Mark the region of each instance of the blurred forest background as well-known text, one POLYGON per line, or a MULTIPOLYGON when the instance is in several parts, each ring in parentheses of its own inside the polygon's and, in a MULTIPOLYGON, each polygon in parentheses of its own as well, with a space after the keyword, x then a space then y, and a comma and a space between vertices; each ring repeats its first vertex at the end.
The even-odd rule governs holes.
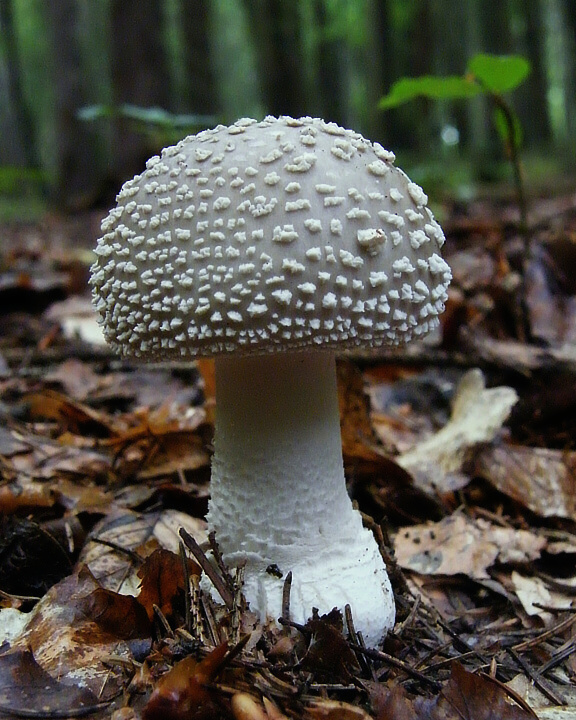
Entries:
POLYGON ((446 187, 466 200, 480 183, 506 178, 509 170, 492 123, 489 99, 478 97, 468 101, 415 101, 386 113, 378 108, 379 99, 403 76, 463 74, 469 58, 478 52, 524 55, 533 67, 529 78, 510 98, 523 126, 524 159, 531 179, 569 178, 576 155, 576 2, 572 0, 263 0, 0 0, 0 218, 35 213, 49 205, 75 212, 111 202, 122 181, 139 171, 147 157, 185 134, 219 122, 229 123, 242 116, 261 117, 266 114, 317 115, 353 128, 397 151, 401 164, 430 191, 446 187))

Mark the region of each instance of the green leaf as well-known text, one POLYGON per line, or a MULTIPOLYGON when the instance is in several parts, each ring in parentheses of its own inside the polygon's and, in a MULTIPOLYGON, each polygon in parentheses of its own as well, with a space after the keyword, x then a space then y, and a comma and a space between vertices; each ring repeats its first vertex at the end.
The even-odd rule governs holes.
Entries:
POLYGON ((472 80, 465 77, 453 76, 442 77, 430 76, 422 76, 415 78, 402 78, 393 84, 389 93, 380 100, 379 105, 380 109, 387 109, 396 107, 417 97, 425 97, 433 99, 455 99, 470 98, 482 92, 480 86, 472 80))
POLYGON ((519 86, 531 72, 531 66, 528 60, 518 55, 501 55, 477 54, 469 61, 468 70, 486 91, 499 94, 508 92, 519 86))

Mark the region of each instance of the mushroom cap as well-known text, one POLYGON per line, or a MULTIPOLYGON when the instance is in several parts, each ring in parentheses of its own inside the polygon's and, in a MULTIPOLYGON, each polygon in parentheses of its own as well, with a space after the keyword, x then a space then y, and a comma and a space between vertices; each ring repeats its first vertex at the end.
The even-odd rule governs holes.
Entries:
POLYGON ((222 125, 188 137, 149 160, 144 172, 125 183, 117 197, 117 205, 104 220, 91 277, 94 301, 108 342, 120 353, 150 360, 240 353, 261 354, 283 350, 336 349, 400 344, 422 336, 438 325, 452 273, 439 254, 445 236, 427 206, 427 195, 393 164, 395 155, 353 131, 316 118, 267 117, 262 121, 243 119, 228 127, 222 125))

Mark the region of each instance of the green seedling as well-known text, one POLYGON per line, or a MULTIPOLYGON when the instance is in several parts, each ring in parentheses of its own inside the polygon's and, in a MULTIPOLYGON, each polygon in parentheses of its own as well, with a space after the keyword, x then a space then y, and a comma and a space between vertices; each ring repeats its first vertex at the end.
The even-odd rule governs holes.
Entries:
MULTIPOLYGON (((520 156, 523 134, 520 120, 505 95, 520 86, 532 71, 529 61, 522 56, 514 55, 501 56, 481 53, 474 56, 469 60, 465 73, 461 76, 435 76, 429 75, 412 78, 402 78, 393 84, 389 93, 380 100, 379 108, 383 110, 391 109, 419 97, 437 100, 448 100, 467 99, 482 95, 489 97, 494 109, 494 124, 503 143, 506 154, 511 163, 520 216, 520 229, 524 242, 524 264, 528 262, 530 255, 530 239, 527 214, 527 200, 520 156)), ((525 307, 524 292, 520 303, 523 329, 522 336, 530 335, 525 307)))

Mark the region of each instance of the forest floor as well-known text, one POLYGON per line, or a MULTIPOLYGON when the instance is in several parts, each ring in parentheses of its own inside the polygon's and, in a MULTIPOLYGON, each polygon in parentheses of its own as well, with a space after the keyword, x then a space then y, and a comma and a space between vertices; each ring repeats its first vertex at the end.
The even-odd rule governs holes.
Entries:
POLYGON ((347 719, 576 717, 576 194, 532 199, 528 261, 513 202, 481 200, 443 207, 447 259, 455 276, 440 335, 417 347, 342 357, 338 368, 344 457, 351 493, 380 540, 391 571, 398 612, 396 627, 380 648, 367 648, 339 612, 312 619, 305 625, 262 626, 245 605, 237 581, 221 567, 219 580, 228 590, 228 605, 217 603, 202 590, 198 562, 208 544, 204 520, 209 492, 214 380, 210 363, 140 367, 117 359, 101 341, 87 294, 88 269, 101 213, 70 217, 47 215, 40 223, 0 225, 0 717, 69 718, 277 718, 347 719))

